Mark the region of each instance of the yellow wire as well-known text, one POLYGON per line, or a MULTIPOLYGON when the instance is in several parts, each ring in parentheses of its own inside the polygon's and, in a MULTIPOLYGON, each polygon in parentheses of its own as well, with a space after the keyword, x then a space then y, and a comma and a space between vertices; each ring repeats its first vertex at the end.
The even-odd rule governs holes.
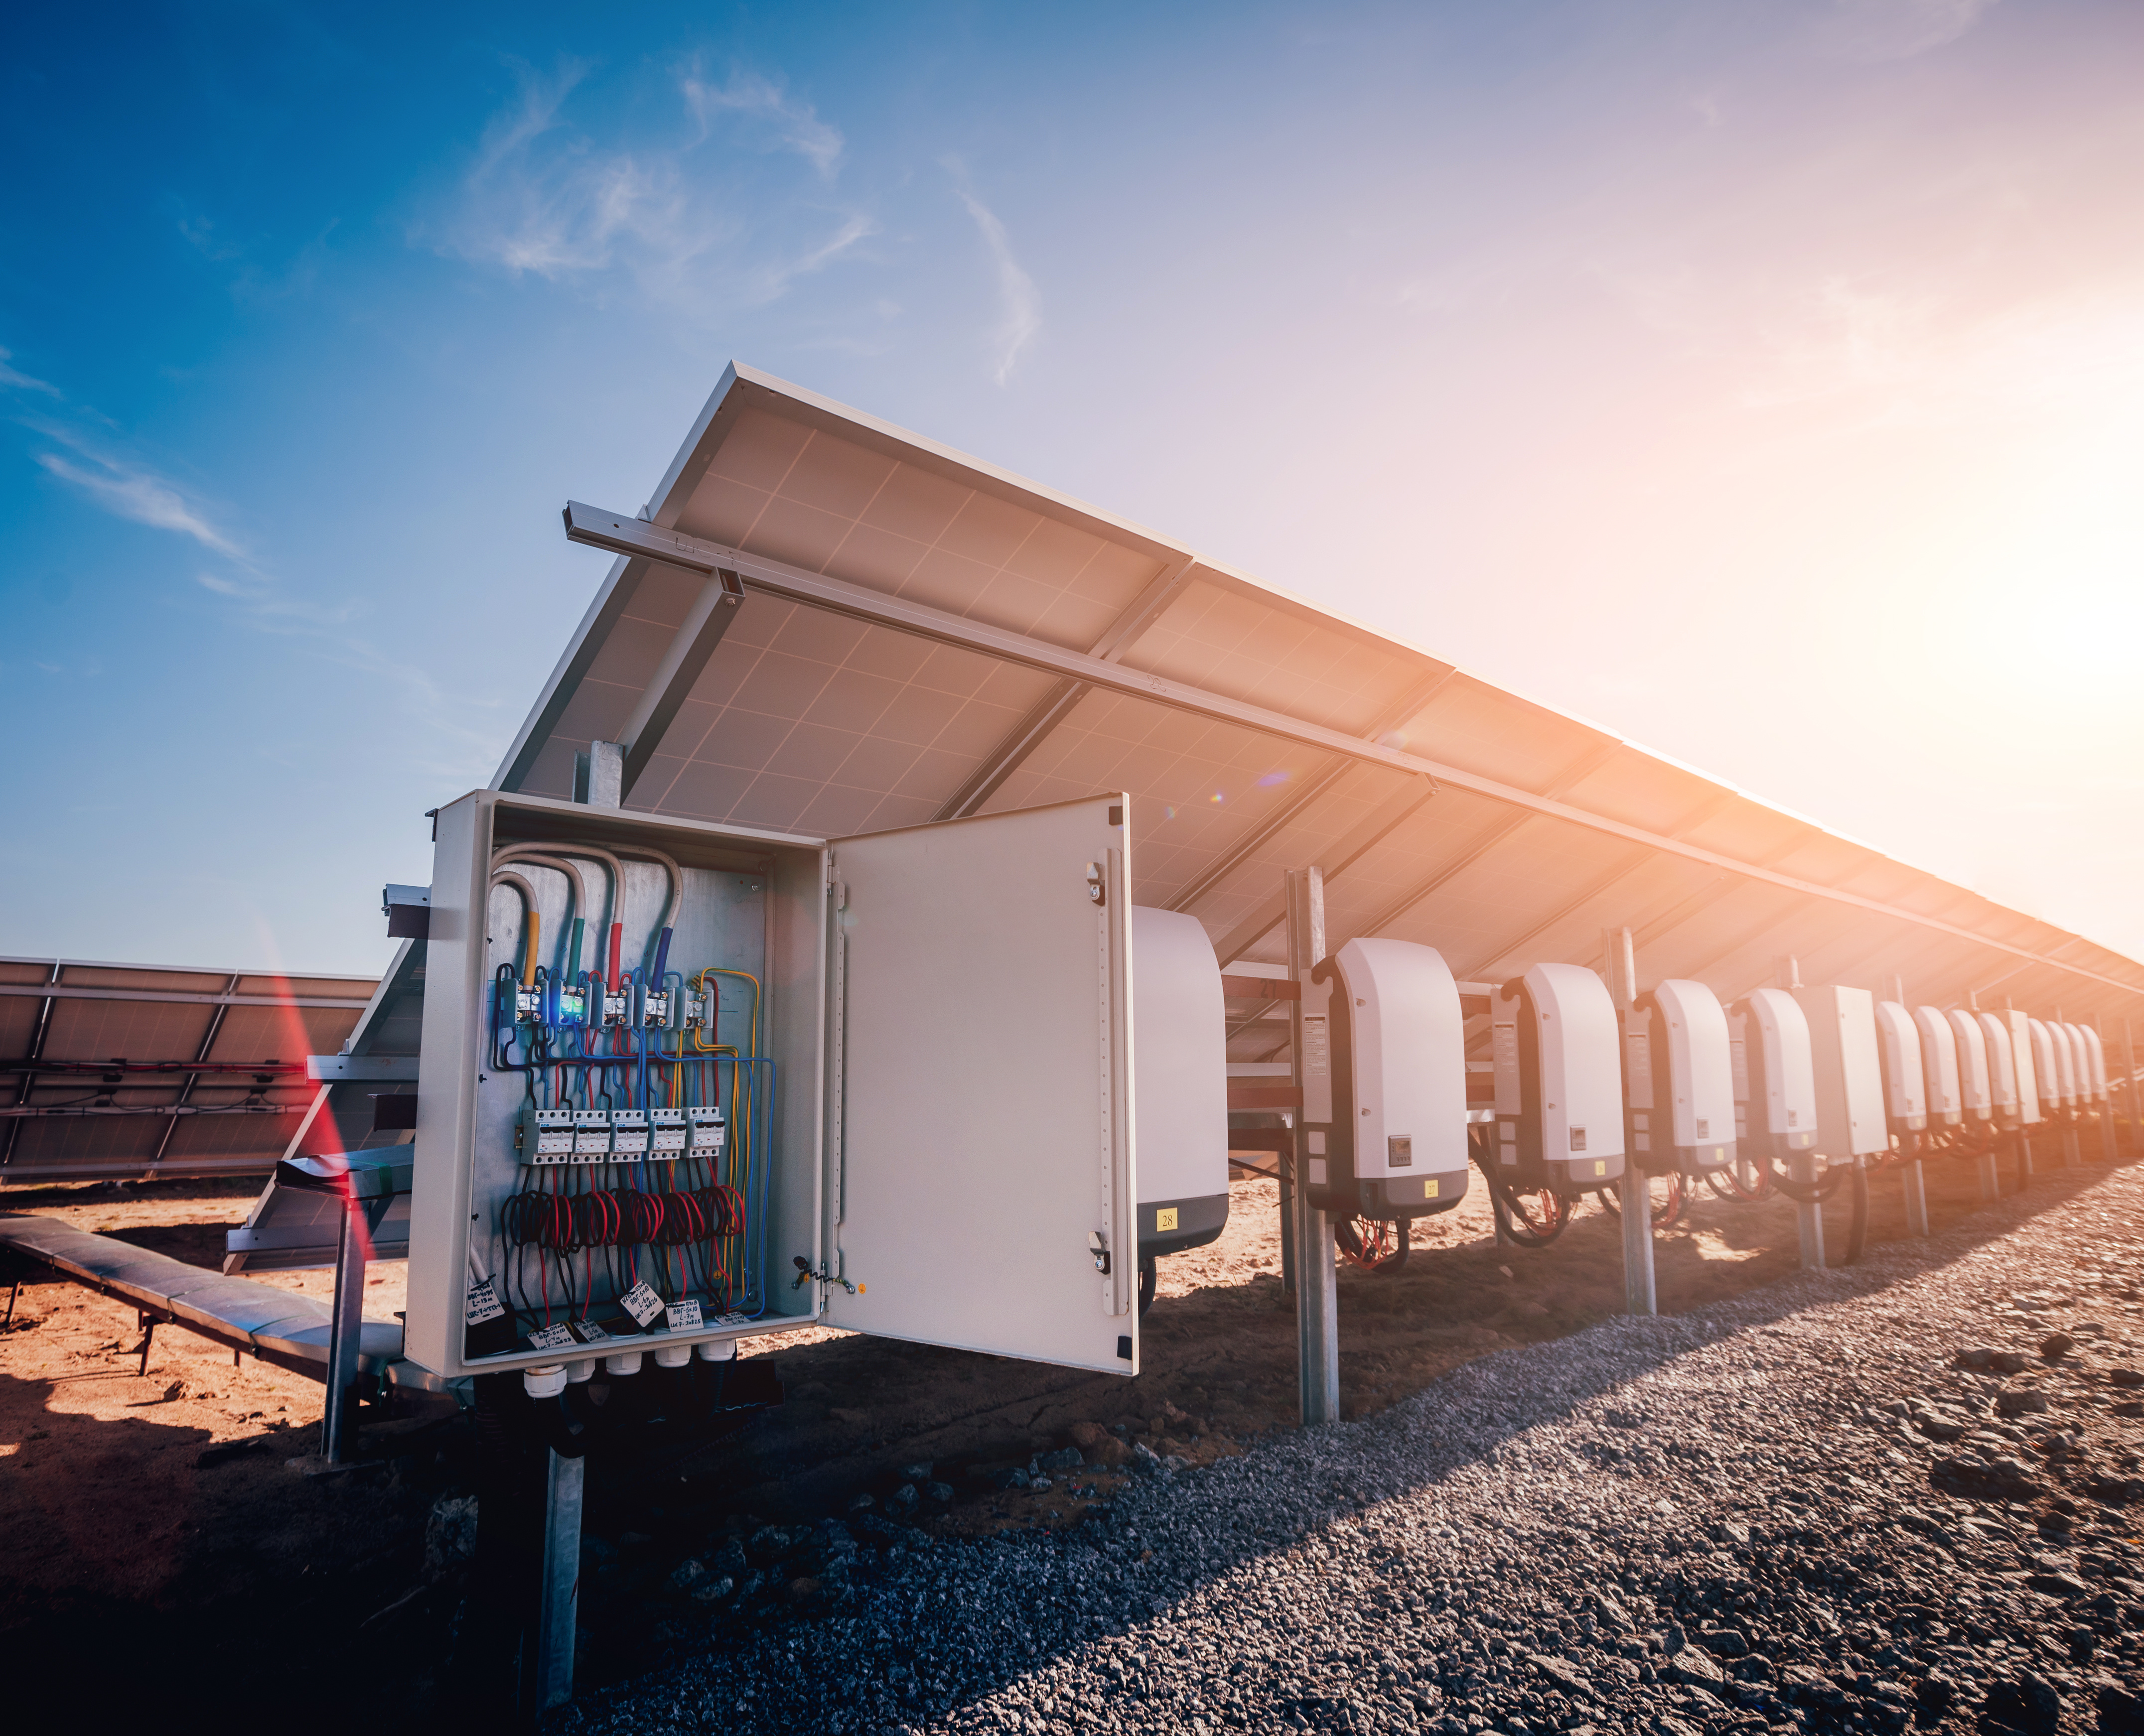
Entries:
POLYGON ((533 985, 533 975, 538 952, 541 923, 539 912, 532 906, 527 911, 525 930, 526 950, 524 957, 523 982, 524 986, 533 985))

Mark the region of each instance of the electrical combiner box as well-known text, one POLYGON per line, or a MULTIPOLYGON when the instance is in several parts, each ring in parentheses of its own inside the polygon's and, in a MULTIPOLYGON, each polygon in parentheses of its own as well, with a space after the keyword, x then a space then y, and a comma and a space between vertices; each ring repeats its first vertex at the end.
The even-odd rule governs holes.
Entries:
POLYGON ((732 1355, 736 1338, 809 1323, 1128 1375, 1139 1367, 1129 838, 1121 795, 830 841, 484 791, 439 810, 432 885, 411 1222, 407 1354, 445 1376, 560 1363, 583 1379, 600 1357, 624 1373, 647 1352, 668 1367, 732 1355))
POLYGON ((1682 1173, 1695 1178, 1714 1173, 1733 1164, 1738 1153, 1730 1034, 1726 1014, 1710 988, 1695 980, 1666 980, 1638 999, 1624 1023, 1624 1071, 1628 1148, 1631 1160, 1649 1173, 1682 1173))
POLYGON ((1440 954, 1415 943, 1355 938, 1315 968, 1303 990, 1303 1124, 1308 1195, 1313 1208, 1336 1216, 1398 1222, 1452 1209, 1465 1197, 1469 1178, 1463 1019, 1457 985, 1440 954))
POLYGON ((1522 1189, 1547 1186, 1571 1193, 1596 1188, 1620 1177, 1625 1155, 1620 1036, 1615 1004, 1601 977, 1581 966, 1538 963, 1517 979, 1499 986, 1491 999, 1491 1052, 1496 1092, 1494 1159, 1502 1177, 1522 1189))
POLYGON ((1138 964, 1133 994, 1135 1053, 1135 1127, 1140 1193, 1138 1215, 1139 1252, 1145 1259, 1194 1248, 1219 1238, 1228 1216, 1227 1034, 1222 976, 1212 943, 1197 918, 1150 907, 1134 907, 1131 931, 1138 964))
POLYGON ((1735 1006, 1730 1015, 1730 1052, 1739 1138, 1749 1155, 1785 1163, 1814 1151, 1818 1140, 1818 1114, 1814 1069, 1807 1019, 1790 991, 1769 988, 1755 990, 1735 1006))

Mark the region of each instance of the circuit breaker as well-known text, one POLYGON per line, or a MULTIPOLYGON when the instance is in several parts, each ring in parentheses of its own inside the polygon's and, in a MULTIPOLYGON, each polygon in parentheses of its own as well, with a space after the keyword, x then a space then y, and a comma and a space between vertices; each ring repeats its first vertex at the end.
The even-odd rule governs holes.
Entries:
POLYGON ((1139 1179, 1138 1242, 1141 1258, 1181 1252, 1215 1241, 1227 1223, 1229 1203, 1226 1024, 1221 974, 1212 942, 1196 917, 1137 905, 1130 913, 1137 970, 1133 990, 1136 1134, 1139 1179))
POLYGON ((1627 1153, 1630 1160, 1649 1173, 1680 1173, 1696 1178, 1730 1167, 1738 1156, 1733 1062, 1728 1018, 1710 987, 1692 980, 1666 980, 1638 999, 1625 1019, 1623 1042, 1627 1153))
POLYGON ((1913 1014, 1900 1002, 1882 1000, 1876 1002, 1874 1011, 1882 1071, 1883 1102, 1888 1129, 1895 1135, 1924 1130, 1928 1123, 1928 1092, 1920 1029, 1913 1014))
POLYGON ((1441 955, 1432 949, 1403 941, 1357 938, 1316 967, 1304 987, 1302 1009, 1304 1157, 1308 1195, 1313 1208, 1335 1216, 1401 1221, 1452 1209, 1464 1198, 1469 1181, 1463 1020, 1457 984, 1441 955))
POLYGON ((1814 1069, 1808 1023, 1799 1003, 1788 990, 1759 988, 1733 1008, 1729 1019, 1738 1135, 1748 1154, 1785 1163, 1814 1150, 1818 1136, 1818 1113, 1814 1069))
POLYGON ((810 1323, 1128 1375, 1138 1371, 1134 1008, 1127 804, 1120 795, 835 841, 757 831, 484 790, 440 808, 431 892, 410 1238, 408 1355, 444 1376, 560 1365, 568 1383, 655 1366, 676 1380, 735 1352, 735 1339, 810 1323))
POLYGON ((1949 1019, 1941 1009, 1926 1004, 1916 1008, 1912 1017, 1918 1035, 1929 1127, 1939 1128, 1959 1126, 1964 1118, 1964 1102, 1958 1036, 1949 1019))
POLYGON ((1842 985, 1822 985, 1792 990, 1807 1019, 1817 1094, 1819 1152, 1830 1162, 1841 1163, 1890 1149, 1882 1066, 1874 1012, 1874 997, 1866 990, 1842 985))
POLYGON ((1497 989, 1491 1000, 1491 1055, 1496 1087, 1494 1160, 1500 1175, 1519 1188, 1549 1187, 1573 1193, 1594 1188, 1621 1176, 1625 1157, 1620 1024, 1614 1004, 1601 979, 1589 969, 1565 964, 1539 964, 1497 989))

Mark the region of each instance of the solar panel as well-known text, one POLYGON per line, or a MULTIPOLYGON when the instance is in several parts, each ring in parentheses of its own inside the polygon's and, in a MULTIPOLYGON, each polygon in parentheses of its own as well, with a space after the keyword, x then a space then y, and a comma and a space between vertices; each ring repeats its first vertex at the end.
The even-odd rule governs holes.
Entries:
POLYGON ((2102 1018, 2144 1010, 2144 965, 1908 865, 1077 501, 740 365, 731 365, 649 504, 633 519, 573 508, 568 533, 618 554, 494 786, 570 796, 577 753, 629 736, 628 809, 826 836, 1129 790, 1139 900, 1197 915, 1227 963, 1281 959, 1281 873, 1313 862, 1326 870, 1328 944, 1377 933, 1436 945, 1461 977, 1493 978, 1544 958, 1599 965, 1603 926, 1634 927, 1644 976, 1696 975, 1729 999, 1774 979, 1780 955, 1800 957, 1806 980, 1873 982, 1900 971, 1915 999, 1961 1002, 1977 991, 2102 1018), (710 610, 722 571, 742 579, 742 607, 710 610))
POLYGON ((0 958, 0 1056, 6 1057, 0 1095, 0 1183, 266 1172, 284 1153, 320 1089, 305 1074, 308 1055, 335 1053, 355 1026, 376 986, 374 978, 318 975, 288 978, 254 972, 141 966, 52 959, 0 958))

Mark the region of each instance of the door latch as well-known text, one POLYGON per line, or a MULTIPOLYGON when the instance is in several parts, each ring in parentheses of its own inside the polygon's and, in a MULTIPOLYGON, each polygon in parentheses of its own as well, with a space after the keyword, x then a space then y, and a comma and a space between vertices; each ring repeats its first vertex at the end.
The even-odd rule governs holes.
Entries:
POLYGON ((1086 880, 1088 893, 1091 902, 1099 907, 1105 903, 1106 888, 1102 865, 1090 861, 1086 866, 1086 880))
POLYGON ((1109 1275, 1111 1271, 1111 1257, 1105 1236, 1100 1231, 1090 1232, 1089 1241, 1089 1252, 1093 1257, 1096 1272, 1101 1275, 1109 1275))

